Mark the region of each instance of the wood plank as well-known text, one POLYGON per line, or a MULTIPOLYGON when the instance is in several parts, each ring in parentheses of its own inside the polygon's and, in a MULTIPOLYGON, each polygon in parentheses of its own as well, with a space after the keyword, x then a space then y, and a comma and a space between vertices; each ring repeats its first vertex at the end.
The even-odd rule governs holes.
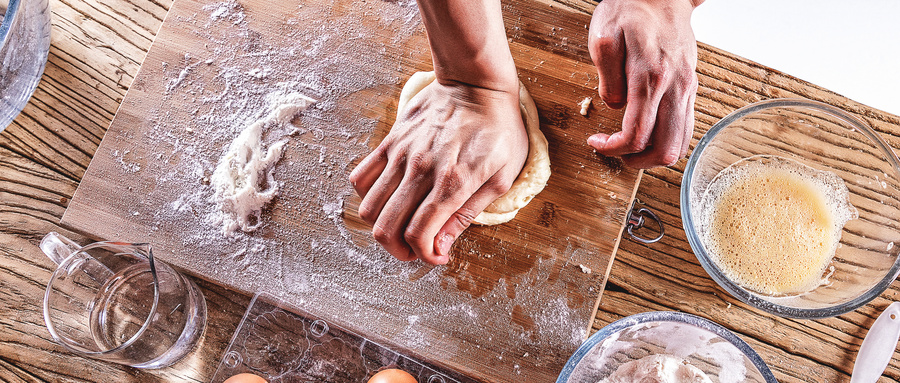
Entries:
POLYGON ((437 268, 418 263, 400 263, 381 250, 355 212, 359 201, 346 179, 352 165, 380 141, 392 124, 402 81, 416 71, 430 69, 430 55, 415 5, 385 2, 356 7, 347 2, 310 1, 275 5, 260 1, 233 3, 187 0, 175 3, 63 218, 63 224, 97 237, 154 243, 157 256, 211 280, 243 291, 273 293, 290 303, 375 340, 403 348, 474 378, 489 381, 551 381, 587 334, 640 172, 623 167, 620 160, 597 155, 586 145, 586 137, 599 131, 618 131, 622 112, 596 105, 587 118, 578 114, 578 101, 595 93, 596 72, 585 55, 587 15, 547 3, 513 2, 504 4, 514 58, 541 114, 541 124, 550 146, 552 176, 545 190, 508 225, 470 228, 456 243, 451 264, 437 268), (281 83, 319 99, 317 106, 298 119, 299 130, 275 173, 283 182, 282 193, 264 216, 265 226, 256 234, 225 238, 207 216, 217 208, 208 201, 213 190, 202 181, 237 131, 267 107, 265 98, 278 88, 281 83))

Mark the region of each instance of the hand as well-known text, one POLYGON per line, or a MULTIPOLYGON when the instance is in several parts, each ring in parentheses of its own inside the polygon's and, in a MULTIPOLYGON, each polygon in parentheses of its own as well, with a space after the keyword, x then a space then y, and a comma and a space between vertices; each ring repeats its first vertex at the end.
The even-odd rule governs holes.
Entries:
POLYGON ((448 252, 453 242, 478 214, 499 196, 506 192, 521 170, 527 156, 528 142, 520 112, 518 96, 518 83, 506 90, 494 90, 452 82, 444 84, 434 81, 413 98, 381 144, 351 172, 350 180, 362 199, 359 209, 360 218, 373 225, 373 236, 390 254, 403 261, 419 259, 432 264, 444 264, 449 261, 448 252))
POLYGON ((698 85, 696 76, 697 46, 690 24, 692 9, 702 1, 676 0, 604 0, 595 8, 589 34, 589 51, 599 74, 599 95, 608 106, 617 109, 626 107, 621 131, 610 135, 599 133, 588 138, 588 144, 604 155, 621 156, 627 165, 639 168, 672 165, 687 154, 694 126, 694 102, 698 85))

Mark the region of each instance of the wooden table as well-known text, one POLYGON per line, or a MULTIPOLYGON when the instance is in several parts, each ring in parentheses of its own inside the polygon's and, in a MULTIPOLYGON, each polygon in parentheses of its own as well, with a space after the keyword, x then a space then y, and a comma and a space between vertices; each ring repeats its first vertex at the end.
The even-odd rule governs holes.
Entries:
MULTIPOLYGON (((0 136, 0 349, 0 381, 209 381, 251 297, 196 278, 208 301, 210 326, 199 348, 174 366, 159 370, 143 371, 74 356, 52 341, 43 323, 40 301, 54 265, 35 246, 46 232, 58 231, 82 243, 92 240, 57 225, 171 5, 171 0, 127 0, 55 1, 51 1, 53 24, 51 52, 43 80, 23 113, 0 136)), ((881 310, 900 297, 900 284, 895 282, 884 294, 859 310, 838 317, 814 321, 784 319, 761 313, 734 299, 714 283, 698 263, 687 242, 681 224, 678 198, 684 160, 674 166, 645 171, 637 198, 660 215, 666 226, 666 238, 650 246, 623 239, 618 251, 594 324, 595 330, 621 317, 652 310, 677 310, 705 317, 730 328, 757 350, 780 382, 847 382, 862 338, 881 310)), ((892 147, 900 148, 900 118, 851 102, 829 91, 701 44, 698 71, 701 86, 697 96, 695 141, 716 121, 737 108, 755 101, 778 97, 803 97, 839 105, 859 115, 885 135, 892 147)), ((553 5, 590 13, 595 5, 587 0, 566 0, 553 5)), ((900 381, 900 359, 896 354, 881 381, 900 381)))

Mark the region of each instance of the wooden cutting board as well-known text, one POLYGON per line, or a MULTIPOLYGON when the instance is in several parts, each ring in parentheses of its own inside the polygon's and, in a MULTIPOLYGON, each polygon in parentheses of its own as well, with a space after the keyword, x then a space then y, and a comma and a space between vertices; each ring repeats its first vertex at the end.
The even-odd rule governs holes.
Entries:
POLYGON ((580 115, 578 101, 596 94, 597 78, 586 49, 588 14, 538 1, 505 2, 503 8, 511 47, 522 80, 536 101, 542 128, 549 142, 552 174, 546 189, 506 225, 469 228, 453 248, 450 264, 440 267, 396 261, 379 247, 355 212, 359 201, 346 178, 353 166, 383 138, 393 122, 402 82, 416 71, 431 69, 429 48, 413 1, 228 1, 178 0, 173 6, 65 214, 61 223, 102 239, 150 242, 157 257, 202 277, 246 292, 267 292, 370 338, 482 381, 551 382, 587 334, 641 173, 594 152, 584 143, 591 133, 619 131, 621 114, 595 102, 587 117, 580 115), (297 129, 274 173, 281 192, 262 215, 262 227, 254 233, 225 237, 216 223, 208 178, 229 143, 245 127, 273 109, 273 95, 299 91, 319 101, 292 123, 297 129))

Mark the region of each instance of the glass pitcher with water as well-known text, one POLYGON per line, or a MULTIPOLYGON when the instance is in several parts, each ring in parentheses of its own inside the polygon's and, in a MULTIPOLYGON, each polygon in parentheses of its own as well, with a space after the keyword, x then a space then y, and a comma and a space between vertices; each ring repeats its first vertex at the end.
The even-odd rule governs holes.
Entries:
POLYGON ((43 305, 45 322, 54 340, 79 355, 123 364, 139 368, 159 368, 171 365, 193 349, 203 332, 206 321, 206 305, 202 293, 194 283, 166 264, 155 260, 150 245, 118 242, 96 242, 83 247, 56 233, 50 233, 44 237, 40 245, 41 250, 58 265, 47 286, 43 305))

